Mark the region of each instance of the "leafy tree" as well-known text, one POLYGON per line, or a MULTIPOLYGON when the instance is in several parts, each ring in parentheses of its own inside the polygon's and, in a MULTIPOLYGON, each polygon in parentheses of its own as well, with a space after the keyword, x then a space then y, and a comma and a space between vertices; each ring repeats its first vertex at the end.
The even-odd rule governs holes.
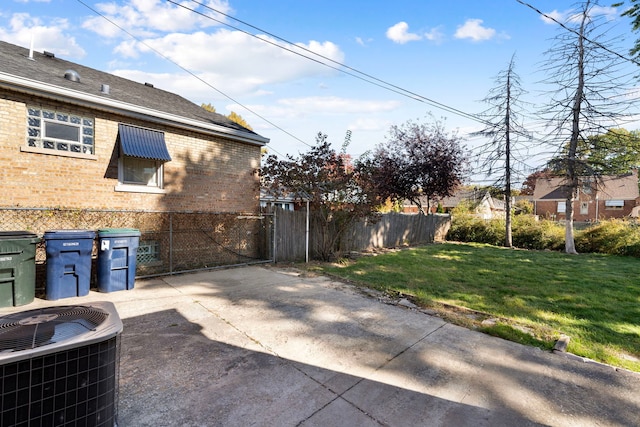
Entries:
POLYGON ((550 178, 556 176, 555 172, 548 168, 534 172, 527 176, 527 177, 523 183, 520 193, 522 195, 533 195, 535 189, 536 181, 541 178, 550 178))
MULTIPOLYGON (((246 129, 253 130, 253 129, 242 117, 242 116, 232 111, 229 115, 225 116, 230 120, 246 128, 246 129)), ((215 107, 211 103, 203 104, 202 102, 201 107, 207 111, 212 113, 216 113, 215 107)))
POLYGON ((560 29, 553 46, 547 52, 547 63, 545 70, 549 76, 548 83, 553 84, 554 89, 550 95, 548 104, 543 113, 554 126, 551 136, 553 145, 561 147, 568 142, 562 161, 565 183, 569 190, 566 201, 565 252, 576 254, 573 225, 573 204, 579 183, 579 176, 583 173, 578 148, 591 136, 602 133, 605 128, 603 123, 615 123, 627 113, 630 104, 624 102, 628 90, 629 82, 624 81, 628 76, 621 67, 626 64, 625 59, 617 55, 613 41, 604 39, 610 29, 603 21, 602 16, 596 14, 597 2, 588 0, 579 4, 579 9, 560 29))
POLYGON ((315 229, 319 230, 320 237, 315 244, 315 255, 324 260, 330 260, 339 254, 341 239, 344 233, 354 222, 366 217, 375 218, 376 209, 382 202, 368 190, 368 182, 349 161, 347 156, 332 149, 326 134, 318 133, 315 145, 307 152, 295 157, 288 154, 284 160, 272 155, 266 158, 260 172, 262 185, 271 195, 278 196, 286 193, 300 200, 309 200, 312 221, 315 229))
MULTIPOLYGON (((629 0, 630 7, 623 12, 620 16, 625 16, 631 18, 632 22, 632 31, 637 32, 640 30, 640 0, 629 0)), ((629 52, 634 58, 637 62, 640 58, 640 39, 637 39, 633 47, 629 52)), ((611 7, 619 7, 623 6, 626 2, 622 1, 624 2, 614 3, 611 7)))
MULTIPOLYGON (((576 167, 580 175, 587 176, 595 176, 625 174, 640 166, 640 132, 623 129, 610 129, 605 134, 592 135, 578 142, 576 150, 576 167)), ((549 167, 559 174, 565 173, 565 160, 569 147, 568 142, 559 156, 555 157, 548 162, 549 167)))
POLYGON ((246 129, 253 130, 253 129, 242 117, 242 116, 232 111, 227 117, 232 121, 246 128, 246 129))
POLYGON ((214 106, 210 103, 204 104, 205 103, 201 104, 201 107, 207 111, 211 112, 212 113, 216 113, 216 110, 214 106))
POLYGON ((369 174, 369 180, 379 198, 383 200, 388 199, 399 201, 408 200, 417 206, 420 212, 426 213, 422 203, 423 198, 427 200, 426 212, 430 211, 430 202, 439 199, 450 196, 465 177, 467 162, 461 146, 461 139, 455 134, 446 133, 442 122, 424 123, 409 121, 402 125, 392 127, 386 144, 380 144, 369 158, 361 159, 358 165, 363 172, 362 176, 369 174))
POLYGON ((486 149, 486 156, 484 163, 488 177, 493 174, 494 168, 499 167, 501 171, 500 178, 495 182, 504 188, 503 195, 505 202, 505 247, 512 247, 512 213, 511 198, 512 176, 514 176, 514 145, 517 141, 518 136, 526 133, 523 127, 520 123, 522 119, 519 112, 519 99, 523 92, 518 75, 515 71, 515 56, 513 56, 507 68, 498 74, 495 80, 496 85, 483 101, 491 107, 481 115, 488 121, 484 129, 473 134, 488 137, 490 142, 486 149))

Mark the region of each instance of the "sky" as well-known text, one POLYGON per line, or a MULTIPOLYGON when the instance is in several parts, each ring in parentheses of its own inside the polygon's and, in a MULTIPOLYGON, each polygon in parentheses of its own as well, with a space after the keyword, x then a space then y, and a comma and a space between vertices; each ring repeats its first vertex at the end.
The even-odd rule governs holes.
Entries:
MULTIPOLYGON (((495 79, 515 54, 515 70, 532 105, 540 100, 546 75, 541 70, 553 38, 562 30, 558 24, 540 15, 534 8, 562 22, 572 15, 574 0, 530 0, 529 7, 516 0, 464 0, 453 2, 422 0, 370 1, 300 0, 112 0, 4 0, 0 5, 0 40, 41 51, 51 51, 58 57, 179 94, 198 104, 211 103, 220 114, 239 113, 257 133, 269 139, 269 154, 296 156, 314 144, 318 132, 326 133, 333 146, 339 151, 349 130, 352 137, 346 151, 355 158, 387 141, 390 127, 411 121, 428 122, 441 119, 446 129, 462 137, 473 161, 486 140, 469 135, 484 126, 470 117, 488 108, 482 101, 496 84, 495 79)), ((628 18, 620 18, 621 10, 610 7, 611 0, 597 10, 616 33, 621 33, 624 56, 637 35, 632 33, 628 18)), ((549 158, 550 151, 523 152, 522 178, 549 158)), ((478 173, 477 165, 473 181, 489 183, 494 177, 478 173)))

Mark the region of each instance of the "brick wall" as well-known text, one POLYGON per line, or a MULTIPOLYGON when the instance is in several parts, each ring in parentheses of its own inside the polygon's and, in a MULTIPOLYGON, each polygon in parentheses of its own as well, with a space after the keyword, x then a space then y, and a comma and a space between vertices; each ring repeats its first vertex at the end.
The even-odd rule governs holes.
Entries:
POLYGON ((258 178, 254 171, 259 167, 261 147, 237 142, 221 137, 208 136, 111 114, 58 103, 54 101, 0 91, 0 180, 2 187, 0 207, 44 207, 179 211, 232 212, 254 213, 258 211, 258 178), (118 181, 118 165, 116 141, 119 122, 162 131, 172 160, 164 164, 164 194, 137 193, 114 191, 118 181), (27 122, 26 105, 54 109, 95 118, 95 155, 91 159, 67 157, 53 154, 43 154, 20 151, 26 144, 27 122))
MULTIPOLYGON (((623 209, 606 207, 604 200, 585 200, 588 207, 588 214, 581 213, 581 201, 574 201, 573 207, 574 213, 574 221, 581 222, 593 221, 602 219, 617 218, 622 218, 630 215, 632 209, 636 206, 636 202, 632 200, 625 200, 623 209)), ((556 220, 565 219, 565 213, 558 213, 557 210, 558 201, 541 201, 539 200, 535 202, 535 213, 541 217, 549 218, 554 215, 556 220)))

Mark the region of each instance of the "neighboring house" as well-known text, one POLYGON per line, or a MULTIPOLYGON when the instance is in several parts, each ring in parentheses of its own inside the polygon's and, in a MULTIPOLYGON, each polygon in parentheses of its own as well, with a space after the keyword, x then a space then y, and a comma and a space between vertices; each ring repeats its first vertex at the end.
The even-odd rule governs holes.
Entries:
POLYGON ((506 210, 504 201, 492 197, 489 192, 486 192, 474 210, 476 215, 484 219, 504 218, 506 210))
POLYGON ((296 202, 292 196, 288 195, 274 196, 269 194, 262 189, 260 192, 260 207, 267 210, 271 210, 274 208, 280 208, 286 210, 295 210, 296 202))
MULTIPOLYGON (((583 177, 579 179, 579 186, 573 207, 574 220, 580 222, 590 222, 608 218, 620 218, 639 215, 637 207, 640 203, 640 195, 638 187, 638 178, 637 171, 628 174, 615 176, 604 176, 599 178, 583 177)), ((536 182, 533 199, 534 205, 534 213, 542 217, 558 220, 566 219, 566 199, 569 191, 565 178, 557 177, 555 178, 539 178, 536 182)))
MULTIPOLYGON (((483 192, 476 189, 465 190, 456 191, 452 196, 447 197, 440 201, 431 201, 430 206, 431 213, 435 213, 439 205, 442 206, 443 210, 448 213, 450 212, 461 203, 468 203, 473 208, 476 215, 484 219, 490 219, 504 216, 505 209, 505 205, 504 201, 492 197, 489 192, 483 192)), ((403 213, 418 213, 417 207, 410 202, 406 201, 403 205, 403 213)), ((424 210, 427 206, 427 202, 426 198, 421 198, 424 210)))
POLYGON ((48 52, 40 53, 0 41, 0 178, 3 187, 0 207, 148 210, 153 211, 188 211, 256 213, 259 207, 258 178, 256 171, 260 165, 260 150, 269 140, 216 113, 212 113, 176 94, 60 59, 48 52))

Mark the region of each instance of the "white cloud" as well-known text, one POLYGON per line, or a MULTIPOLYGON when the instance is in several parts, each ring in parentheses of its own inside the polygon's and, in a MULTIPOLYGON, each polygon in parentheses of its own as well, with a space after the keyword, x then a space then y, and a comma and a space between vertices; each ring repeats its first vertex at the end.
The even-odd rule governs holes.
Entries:
POLYGON ((71 27, 66 19, 53 19, 49 22, 45 23, 41 18, 33 17, 26 13, 16 13, 11 16, 7 26, 0 28, 0 39, 18 45, 25 47, 30 47, 33 38, 33 42, 34 50, 41 52, 45 50, 52 52, 57 55, 77 59, 84 57, 86 53, 76 42, 75 38, 64 32, 71 27))
MULTIPOLYGON (((387 113, 400 107, 401 103, 397 101, 375 101, 331 96, 327 97, 315 96, 316 97, 283 98, 270 105, 247 105, 252 111, 270 118, 277 122, 284 122, 288 120, 299 120, 303 118, 325 116, 339 116, 344 119, 346 115, 357 116, 349 128, 353 130, 381 130, 388 126, 386 122, 370 118, 371 115, 378 113, 387 113), (366 115, 368 118, 356 118, 360 115, 366 115)), ((238 103, 225 106, 228 111, 246 111, 238 103)))
POLYGON ((376 101, 352 99, 333 96, 325 97, 308 97, 280 99, 278 105, 303 113, 324 114, 351 114, 356 113, 361 114, 365 113, 370 114, 381 112, 387 112, 395 109, 400 106, 400 102, 396 101, 376 101))
POLYGON ((493 39, 496 35, 496 30, 491 28, 483 27, 483 20, 479 19, 468 19, 464 24, 458 27, 454 36, 455 38, 462 39, 470 39, 476 42, 488 40, 493 39))
POLYGON ((437 27, 432 29, 424 34, 424 38, 430 41, 436 42, 440 42, 444 39, 444 35, 439 27, 437 27))
MULTIPOLYGON (((299 43, 295 46, 287 46, 290 52, 275 46, 283 43, 264 35, 258 39, 241 32, 221 29, 213 33, 198 32, 191 34, 173 33, 160 38, 146 40, 142 43, 129 41, 121 43, 115 50, 125 57, 135 58, 142 53, 147 53, 153 50, 160 53, 191 72, 196 73, 216 87, 224 88, 232 93, 253 93, 257 90, 264 90, 263 85, 281 83, 307 77, 332 75, 335 71, 300 56, 313 56, 312 52, 342 63, 345 56, 338 46, 330 42, 311 41, 305 44, 299 43), (296 55, 290 51, 301 53, 296 55)), ((125 70, 119 70, 120 75, 130 74, 125 70)))
POLYGON ((556 10, 553 10, 553 11, 545 13, 545 15, 540 15, 540 18, 544 23, 549 24, 555 24, 554 20, 558 22, 562 22, 566 19, 567 13, 568 12, 560 12, 556 10))
MULTIPOLYGON (((580 15, 575 9, 563 11, 554 10, 544 14, 548 16, 541 15, 540 17, 543 22, 547 24, 556 24, 556 22, 564 23, 571 22, 576 22, 580 20, 580 15)), ((613 7, 594 6, 590 10, 590 15, 593 17, 601 16, 608 20, 615 20, 618 16, 617 8, 613 7)))
POLYGON ((408 32, 409 27, 406 22, 400 22, 387 29, 386 34, 387 38, 398 44, 404 44, 410 41, 415 41, 423 39, 419 34, 413 33, 408 32))
POLYGON ((358 117, 355 121, 351 122, 348 128, 353 131, 383 131, 387 130, 391 127, 392 123, 391 121, 368 117, 358 117))
MULTIPOLYGON (((127 37, 127 36, 118 26, 139 37, 150 37, 157 34, 163 33, 195 30, 218 25, 220 23, 208 18, 213 18, 218 21, 225 21, 224 16, 208 8, 197 6, 194 2, 185 1, 181 3, 184 7, 177 6, 171 3, 159 0, 127 0, 122 3, 113 2, 105 3, 99 3, 94 7, 109 20, 105 20, 102 16, 88 18, 82 25, 83 28, 94 32, 105 38, 127 37), (207 16, 194 13, 189 9, 194 9, 207 16)), ((206 6, 226 14, 232 12, 227 0, 208 0, 206 6)))
POLYGON ((356 37, 355 39, 356 43, 362 46, 365 46, 370 43, 373 42, 373 39, 371 38, 366 39, 366 40, 360 37, 356 37))

